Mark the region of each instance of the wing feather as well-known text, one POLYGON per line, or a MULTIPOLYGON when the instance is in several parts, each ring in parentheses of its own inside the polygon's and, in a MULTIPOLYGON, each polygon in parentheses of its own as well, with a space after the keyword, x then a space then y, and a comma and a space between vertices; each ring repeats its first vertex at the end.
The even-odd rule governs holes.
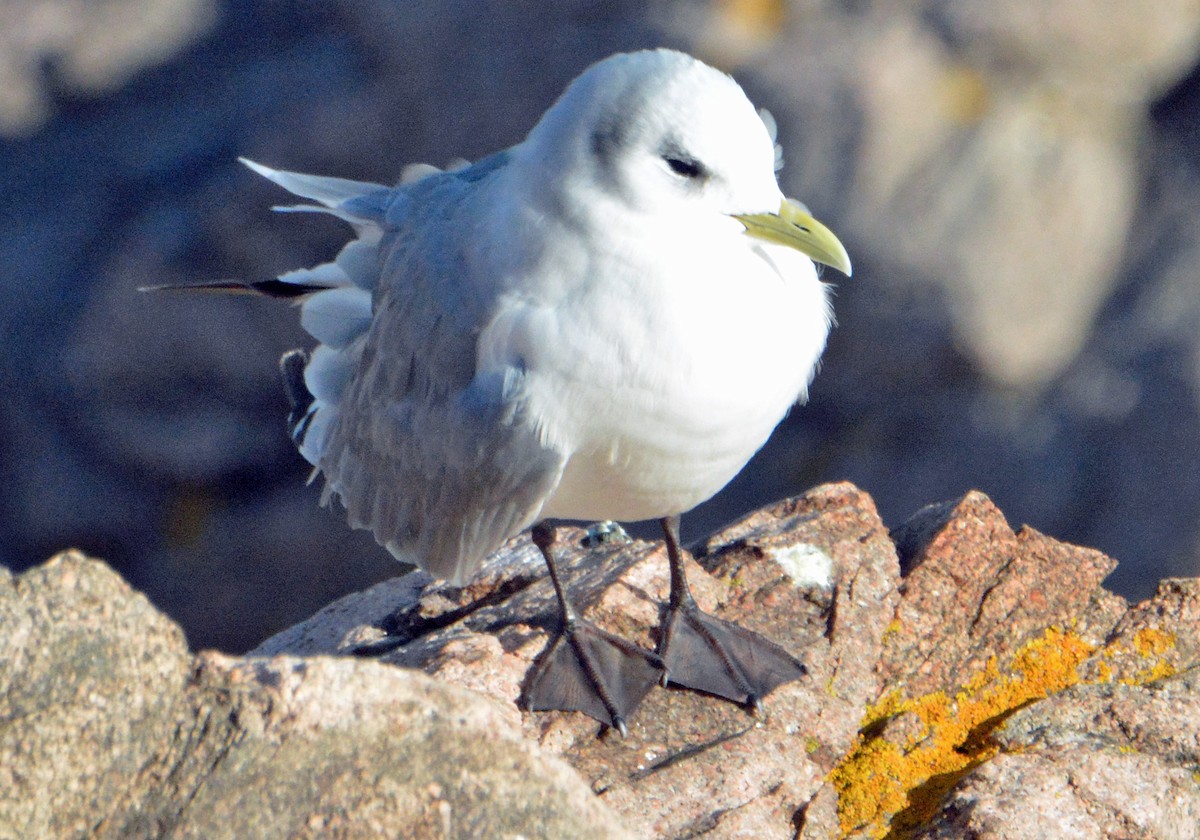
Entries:
POLYGON ((335 396, 336 417, 328 429, 317 464, 327 480, 327 495, 339 497, 353 526, 367 528, 395 555, 441 577, 464 582, 505 539, 533 523, 562 474, 564 455, 540 442, 535 419, 529 416, 519 361, 500 369, 481 371, 476 368, 478 338, 501 302, 500 280, 473 274, 468 266, 479 264, 470 251, 480 246, 465 234, 476 228, 482 179, 501 169, 500 160, 488 160, 485 172, 432 173, 398 188, 383 229, 373 302, 374 316, 359 346, 355 369, 341 391, 335 370, 319 385, 335 396))

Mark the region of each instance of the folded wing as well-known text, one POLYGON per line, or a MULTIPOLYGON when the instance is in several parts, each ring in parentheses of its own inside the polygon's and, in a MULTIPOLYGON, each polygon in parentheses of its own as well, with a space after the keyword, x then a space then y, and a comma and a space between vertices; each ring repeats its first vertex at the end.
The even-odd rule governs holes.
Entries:
POLYGON ((320 342, 303 366, 303 389, 297 383, 302 358, 284 362, 293 404, 292 434, 302 454, 326 477, 325 500, 336 495, 346 507, 351 526, 370 529, 389 552, 438 576, 462 582, 507 538, 532 523, 561 475, 564 457, 541 443, 524 400, 524 372, 519 364, 486 371, 476 370, 476 341, 500 301, 496 279, 471 275, 469 220, 477 217, 481 183, 505 165, 503 154, 449 174, 425 170, 398 188, 273 170, 247 161, 248 166, 293 193, 319 204, 280 209, 326 212, 348 221, 359 235, 332 262, 282 275, 276 282, 306 289, 301 312, 302 326, 320 342))

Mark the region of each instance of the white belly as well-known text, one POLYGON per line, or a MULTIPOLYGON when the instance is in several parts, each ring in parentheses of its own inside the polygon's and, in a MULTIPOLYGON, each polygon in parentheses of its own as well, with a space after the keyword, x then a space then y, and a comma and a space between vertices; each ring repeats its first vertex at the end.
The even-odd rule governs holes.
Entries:
POLYGON ((636 429, 612 438, 609 446, 578 450, 568 459, 561 481, 541 511, 544 517, 592 520, 610 519, 628 521, 656 518, 684 512, 713 496, 733 478, 760 447, 786 411, 786 405, 769 418, 754 418, 747 424, 718 424, 700 433, 682 424, 670 435, 652 435, 636 429))

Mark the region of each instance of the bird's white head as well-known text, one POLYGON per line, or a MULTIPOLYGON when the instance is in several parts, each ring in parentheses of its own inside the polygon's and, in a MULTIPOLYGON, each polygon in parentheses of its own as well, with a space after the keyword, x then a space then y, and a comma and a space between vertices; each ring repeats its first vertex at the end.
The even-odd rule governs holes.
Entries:
POLYGON ((794 203, 785 200, 776 181, 774 138, 743 90, 731 77, 684 53, 663 49, 613 55, 591 66, 568 87, 515 152, 531 165, 523 168, 540 182, 530 188, 567 204, 581 196, 620 203, 625 218, 670 219, 685 225, 721 217, 734 217, 744 225, 748 235, 797 248, 815 259, 849 273, 849 261, 836 237, 794 203))
POLYGON ((738 84, 729 76, 685 54, 666 49, 615 55, 593 65, 574 81, 529 135, 524 149, 555 170, 554 178, 570 172, 590 179, 605 192, 628 203, 636 212, 660 212, 677 204, 698 202, 725 213, 767 211, 777 208, 782 198, 774 175, 774 144, 763 122, 738 84))

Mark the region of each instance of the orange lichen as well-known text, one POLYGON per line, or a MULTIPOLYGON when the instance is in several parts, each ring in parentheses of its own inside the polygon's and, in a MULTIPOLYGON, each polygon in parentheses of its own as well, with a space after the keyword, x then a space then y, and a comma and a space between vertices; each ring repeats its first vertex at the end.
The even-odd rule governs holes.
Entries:
MULTIPOLYGON (((1176 640, 1175 635, 1153 627, 1144 627, 1135 632, 1132 641, 1133 651, 1143 659, 1154 657, 1154 661, 1149 666, 1129 676, 1121 678, 1119 682, 1126 685, 1142 685, 1171 676, 1177 672, 1174 666, 1165 656, 1175 648, 1176 640)), ((1114 654, 1120 652, 1113 649, 1114 654)))
POLYGON ((966 772, 996 754, 998 748, 988 740, 989 733, 1013 712, 1028 703, 1079 682, 1078 667, 1095 650, 1078 635, 1051 628, 1019 650, 1006 674, 1002 674, 994 657, 951 698, 941 691, 904 701, 893 692, 867 710, 862 735, 848 756, 833 769, 830 778, 839 793, 839 816, 842 832, 865 831, 874 837, 901 836, 929 819, 945 794, 966 772), (887 723, 903 714, 915 715, 916 731, 899 744, 888 739, 881 731, 887 723))
POLYGON ((1131 676, 1119 679, 1120 683, 1126 685, 1143 685, 1172 676, 1176 673, 1176 668, 1170 662, 1160 658, 1149 667, 1137 672, 1131 676))
MULTIPOLYGON (((898 692, 889 692, 866 710, 859 737, 848 755, 831 771, 830 780, 838 791, 840 828, 846 834, 858 831, 877 838, 905 836, 932 817, 947 792, 968 772, 1000 751, 989 735, 1013 713, 1028 704, 1083 681, 1079 669, 1097 650, 1076 633, 1051 627, 1018 649, 1004 673, 993 657, 950 698, 943 691, 905 700, 898 692), (907 735, 889 734, 889 727, 907 735)), ((1149 627, 1134 634, 1133 648, 1141 658, 1157 657, 1147 670, 1121 682, 1144 684, 1175 672, 1172 666, 1160 657, 1174 647, 1174 636, 1149 627)), ((1087 683, 1106 683, 1112 680, 1113 670, 1103 659, 1121 652, 1111 645, 1100 652, 1087 683)))
POLYGON ((1174 634, 1168 633, 1153 627, 1144 627, 1135 633, 1133 639, 1134 648, 1139 655, 1144 657, 1153 656, 1160 656, 1175 647, 1176 639, 1174 634))

